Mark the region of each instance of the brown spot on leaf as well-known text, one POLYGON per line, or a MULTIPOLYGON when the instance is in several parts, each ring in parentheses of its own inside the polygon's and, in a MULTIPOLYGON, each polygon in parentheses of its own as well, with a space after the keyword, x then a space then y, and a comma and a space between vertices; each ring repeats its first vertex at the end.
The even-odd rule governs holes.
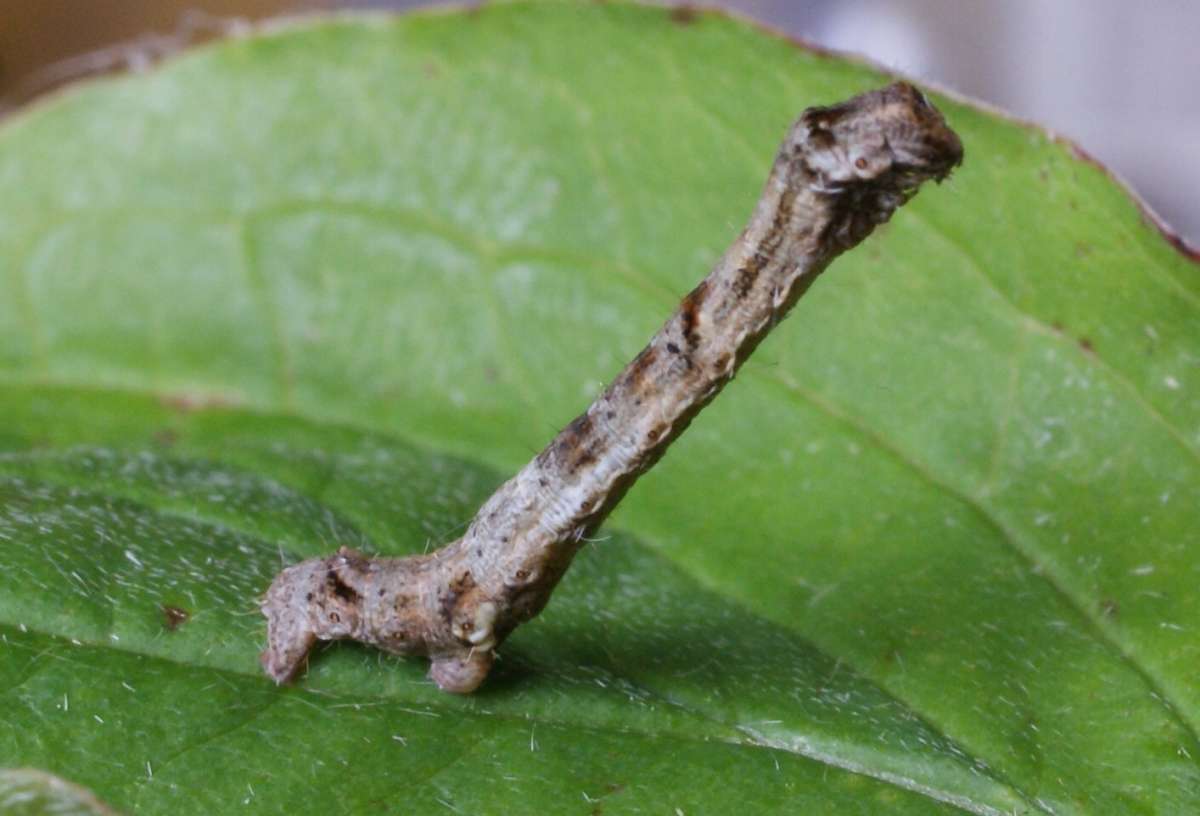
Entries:
POLYGON ((1119 605, 1116 600, 1105 598, 1100 603, 1100 610, 1103 617, 1108 618, 1115 618, 1119 613, 1119 605))
POLYGON ((674 7, 670 10, 669 15, 670 20, 678 25, 685 26, 695 23, 699 17, 699 12, 693 7, 687 4, 683 4, 674 7))
POLYGON ((190 619, 190 612, 180 607, 172 605, 162 605, 161 610, 163 617, 163 625, 169 631, 174 631, 190 619))
POLYGON ((1087 337, 1081 337, 1078 342, 1081 349, 1085 352, 1090 353, 1094 353, 1094 346, 1091 340, 1087 337))

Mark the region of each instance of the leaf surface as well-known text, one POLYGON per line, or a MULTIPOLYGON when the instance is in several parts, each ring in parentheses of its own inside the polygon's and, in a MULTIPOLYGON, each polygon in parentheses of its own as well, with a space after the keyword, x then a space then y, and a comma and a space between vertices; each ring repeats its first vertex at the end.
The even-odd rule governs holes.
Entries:
POLYGON ((1200 528, 1200 275, 1105 174, 1042 134, 948 99, 936 100, 965 141, 967 161, 948 185, 926 190, 868 243, 836 264, 583 552, 543 616, 515 633, 483 692, 463 700, 438 693, 421 664, 346 644, 323 649, 297 687, 274 689, 256 666, 265 628, 255 603, 280 565, 344 545, 381 553, 416 552, 453 538, 494 487, 535 452, 633 355, 741 228, 785 127, 804 106, 835 101, 886 81, 870 68, 808 52, 724 17, 612 4, 508 4, 469 12, 309 21, 202 48, 146 75, 89 84, 36 107, 0 128, 0 371, 0 691, 4 696, 0 765, 46 768, 126 812, 381 812, 1178 813, 1200 808, 1198 532, 1200 528))

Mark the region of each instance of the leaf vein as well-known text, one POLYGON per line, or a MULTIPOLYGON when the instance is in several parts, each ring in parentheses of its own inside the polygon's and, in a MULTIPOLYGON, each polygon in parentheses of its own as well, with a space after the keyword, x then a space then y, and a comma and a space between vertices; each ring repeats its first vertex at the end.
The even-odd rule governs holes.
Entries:
POLYGON ((1170 719, 1180 725, 1188 734, 1199 757, 1200 738, 1197 725, 1166 690, 1168 686, 1149 668, 1138 661, 1136 652, 1128 652, 1105 629, 1098 613, 1089 610, 1098 608, 1098 604, 1089 604, 1069 588, 1069 584, 1056 574, 1052 560, 1037 560, 1037 547, 1032 546, 1001 520, 982 497, 965 492, 939 476, 881 433, 875 431, 840 407, 779 375, 759 374, 763 380, 774 381, 807 403, 853 430, 933 487, 960 501, 999 534, 1000 540, 1072 610, 1086 626, 1086 630, 1115 657, 1139 676, 1170 719))

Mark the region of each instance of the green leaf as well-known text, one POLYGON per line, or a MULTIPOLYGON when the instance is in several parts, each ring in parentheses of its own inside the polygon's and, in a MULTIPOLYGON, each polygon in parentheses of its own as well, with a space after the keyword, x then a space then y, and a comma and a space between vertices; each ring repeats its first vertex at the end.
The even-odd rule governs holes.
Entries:
POLYGON ((1200 319, 1200 270, 1163 240, 1118 184, 1043 133, 943 97, 935 100, 964 139, 967 162, 947 186, 929 189, 822 280, 579 557, 545 614, 513 635, 485 688, 467 699, 440 694, 424 677, 425 665, 347 644, 323 649, 297 686, 275 689, 256 665, 265 630, 255 602, 281 564, 349 545, 372 552, 407 553, 450 540, 495 485, 532 455, 633 355, 741 228, 786 126, 799 111, 885 82, 874 69, 806 51, 735 20, 611 4, 517 4, 403 18, 353 17, 297 23, 197 50, 145 75, 86 84, 7 121, 0 136, 0 678, 0 766, 37 767, 73 780, 120 810, 148 813, 287 812, 636 813, 1186 813, 1200 809, 1200 595, 1200 319))

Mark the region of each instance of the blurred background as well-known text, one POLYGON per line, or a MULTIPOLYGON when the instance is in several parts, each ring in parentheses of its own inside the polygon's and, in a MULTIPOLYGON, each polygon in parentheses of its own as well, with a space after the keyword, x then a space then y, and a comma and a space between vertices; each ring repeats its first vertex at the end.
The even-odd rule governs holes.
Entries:
MULTIPOLYGON (((1200 245, 1200 3, 1195 0, 949 0, 725 0, 704 4, 733 10, 825 47, 858 53, 917 79, 928 80, 999 107, 1072 138, 1126 179, 1164 220, 1194 246, 1200 245)), ((425 0, 0 0, 0 115, 61 84, 92 73, 147 68, 163 56, 263 17, 333 8, 405 9, 435 4, 425 0)))

